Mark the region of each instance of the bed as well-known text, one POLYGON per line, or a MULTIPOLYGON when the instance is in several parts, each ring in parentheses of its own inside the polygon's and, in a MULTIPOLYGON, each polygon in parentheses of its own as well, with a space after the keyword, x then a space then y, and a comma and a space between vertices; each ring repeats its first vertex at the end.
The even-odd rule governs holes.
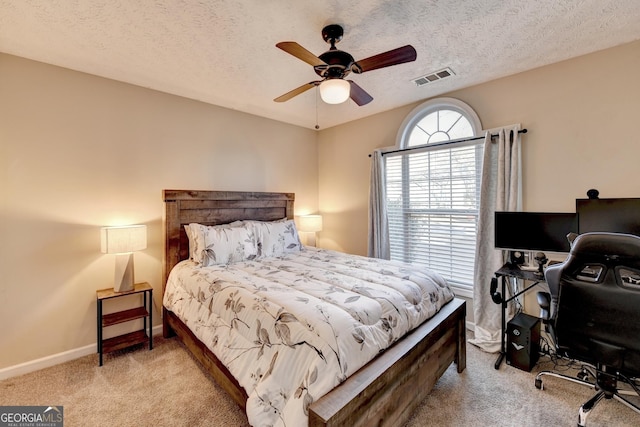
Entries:
MULTIPOLYGON (((446 304, 432 317, 405 335, 322 397, 315 399, 308 407, 308 426, 366 426, 370 425, 397 426, 405 423, 451 363, 456 363, 458 373, 466 368, 465 301, 455 298, 446 304)), ((163 297, 171 271, 183 261, 189 258, 189 242, 183 225, 192 223, 211 225, 225 224, 240 220, 274 221, 284 218, 293 219, 294 193, 164 190, 165 213, 163 220, 165 235, 165 255, 163 265, 163 297)), ((240 407, 247 409, 247 393, 230 371, 176 314, 163 306, 163 333, 165 337, 177 336, 185 346, 240 407)))

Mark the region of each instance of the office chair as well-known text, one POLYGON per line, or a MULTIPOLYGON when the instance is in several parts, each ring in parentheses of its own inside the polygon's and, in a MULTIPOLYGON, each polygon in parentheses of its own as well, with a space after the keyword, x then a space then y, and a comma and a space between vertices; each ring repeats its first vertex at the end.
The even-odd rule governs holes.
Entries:
POLYGON ((640 407, 621 395, 640 395, 639 381, 640 371, 640 237, 614 233, 587 233, 577 237, 574 241, 568 258, 562 263, 546 267, 545 278, 551 293, 538 293, 543 322, 554 343, 557 355, 583 362, 583 368, 575 378, 551 371, 543 371, 536 376, 535 387, 543 390, 542 377, 546 375, 565 379, 594 388, 598 392, 580 407, 578 414, 578 426, 585 426, 587 417, 591 411, 602 398, 615 399, 640 414, 640 407), (627 385, 623 391, 618 387, 619 383, 627 385), (587 379, 596 379, 592 383, 587 379))

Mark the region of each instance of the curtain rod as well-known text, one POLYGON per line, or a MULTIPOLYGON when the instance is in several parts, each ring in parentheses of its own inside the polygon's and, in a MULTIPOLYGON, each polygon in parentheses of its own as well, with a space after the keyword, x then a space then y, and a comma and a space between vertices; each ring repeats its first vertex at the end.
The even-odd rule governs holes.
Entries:
MULTIPOLYGON (((466 139, 459 139, 455 140, 438 142, 439 143, 428 144, 428 146, 438 146, 470 141, 477 140, 486 138, 484 136, 479 136, 475 137, 471 137, 466 139)), ((387 154, 390 154, 399 152, 410 151, 424 148, 426 145, 417 146, 401 149, 394 150, 382 152, 381 155, 383 156, 387 154)), ((528 131, 525 127, 525 129, 518 130, 518 133, 526 134, 528 131)), ((491 134, 491 138, 498 137, 498 134, 491 134)), ((371 153, 367 156, 371 157, 371 153)))

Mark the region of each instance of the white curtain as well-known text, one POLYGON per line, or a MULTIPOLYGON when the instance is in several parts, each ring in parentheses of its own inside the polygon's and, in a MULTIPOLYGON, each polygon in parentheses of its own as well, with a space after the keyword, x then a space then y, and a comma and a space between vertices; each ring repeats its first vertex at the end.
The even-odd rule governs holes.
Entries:
POLYGON ((499 129, 497 141, 492 143, 491 132, 486 133, 484 145, 484 154, 481 184, 480 203, 474 281, 474 298, 473 303, 475 327, 475 338, 468 341, 489 352, 497 352, 501 350, 501 305, 493 302, 490 295, 490 282, 495 273, 504 263, 502 251, 494 249, 494 211, 521 211, 522 202, 521 155, 521 138, 518 132, 520 125, 499 129))
POLYGON ((387 212, 386 207, 386 199, 384 163, 382 154, 382 150, 375 150, 372 155, 371 173, 370 180, 369 220, 368 227, 368 256, 377 258, 390 259, 390 249, 387 212))

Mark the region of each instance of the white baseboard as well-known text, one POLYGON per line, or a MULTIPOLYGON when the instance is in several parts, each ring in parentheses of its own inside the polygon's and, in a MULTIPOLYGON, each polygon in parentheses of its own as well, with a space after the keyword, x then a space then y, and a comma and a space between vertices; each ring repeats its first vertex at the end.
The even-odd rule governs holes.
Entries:
MULTIPOLYGON (((0 381, 53 366, 83 357, 88 355, 97 353, 97 342, 89 345, 45 357, 20 364, 0 369, 0 381)), ((151 330, 154 336, 162 334, 162 325, 157 325, 151 330)))

